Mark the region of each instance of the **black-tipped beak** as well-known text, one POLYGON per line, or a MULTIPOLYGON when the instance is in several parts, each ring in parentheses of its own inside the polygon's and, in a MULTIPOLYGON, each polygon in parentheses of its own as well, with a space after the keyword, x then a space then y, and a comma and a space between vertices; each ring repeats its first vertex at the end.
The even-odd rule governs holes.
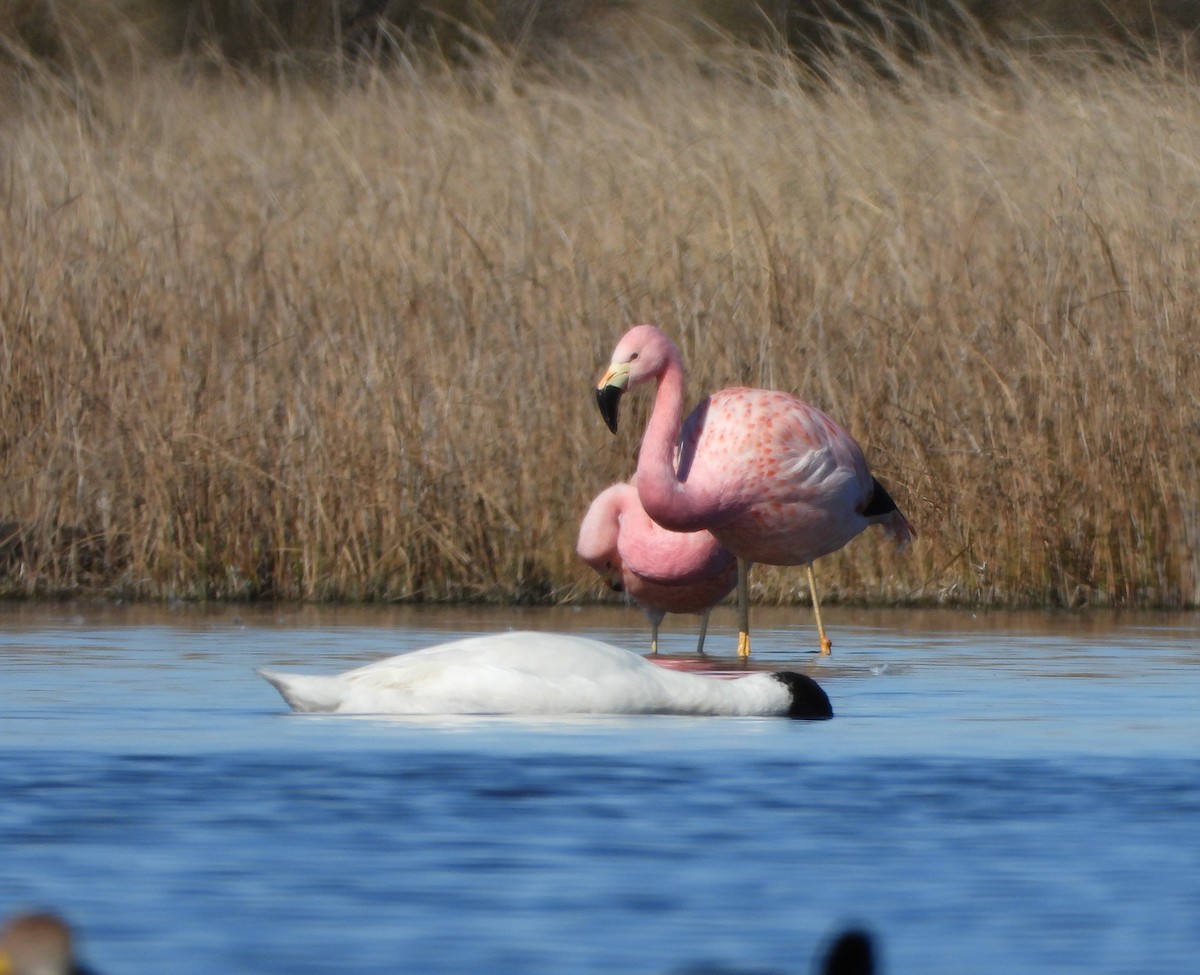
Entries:
POLYGON ((624 390, 621 386, 613 385, 604 385, 596 389, 596 398, 600 413, 611 432, 615 434, 618 428, 618 421, 619 403, 624 390))

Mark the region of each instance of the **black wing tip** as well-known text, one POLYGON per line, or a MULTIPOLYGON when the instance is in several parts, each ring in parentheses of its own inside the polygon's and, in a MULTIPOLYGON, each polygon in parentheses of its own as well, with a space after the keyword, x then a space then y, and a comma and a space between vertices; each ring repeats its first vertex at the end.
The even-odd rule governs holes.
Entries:
POLYGON ((823 688, 812 678, 806 675, 794 672, 778 672, 772 675, 787 687, 791 693, 791 703, 787 714, 789 718, 804 720, 827 720, 833 718, 834 714, 830 700, 823 688))
POLYGON ((897 504, 880 481, 873 477, 872 479, 873 485, 871 498, 861 512, 863 516, 868 518, 882 516, 899 510, 897 504))

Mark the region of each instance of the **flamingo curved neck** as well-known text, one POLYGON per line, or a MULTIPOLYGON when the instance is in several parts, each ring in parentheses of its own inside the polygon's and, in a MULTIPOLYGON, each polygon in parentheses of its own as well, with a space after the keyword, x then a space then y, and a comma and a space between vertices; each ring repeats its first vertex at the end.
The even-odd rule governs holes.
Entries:
POLYGON ((709 501, 694 487, 680 481, 675 470, 675 455, 683 418, 685 381, 682 360, 677 349, 672 348, 667 364, 659 377, 654 406, 642 440, 637 467, 637 487, 642 506, 655 522, 672 531, 694 531, 709 527, 712 513, 709 501))

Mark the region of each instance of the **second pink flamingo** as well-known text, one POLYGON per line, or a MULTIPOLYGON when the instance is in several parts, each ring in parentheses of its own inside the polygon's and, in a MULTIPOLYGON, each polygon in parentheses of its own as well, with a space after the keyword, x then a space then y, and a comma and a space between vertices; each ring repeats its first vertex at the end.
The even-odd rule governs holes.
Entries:
POLYGON ((579 556, 601 575, 614 590, 626 592, 645 612, 652 626, 651 653, 657 653, 659 626, 667 613, 700 613, 702 618, 697 650, 702 654, 710 610, 735 588, 737 579, 736 559, 707 531, 681 533, 665 530, 650 519, 642 508, 635 485, 623 482, 609 486, 594 499, 580 525, 577 547, 579 556))

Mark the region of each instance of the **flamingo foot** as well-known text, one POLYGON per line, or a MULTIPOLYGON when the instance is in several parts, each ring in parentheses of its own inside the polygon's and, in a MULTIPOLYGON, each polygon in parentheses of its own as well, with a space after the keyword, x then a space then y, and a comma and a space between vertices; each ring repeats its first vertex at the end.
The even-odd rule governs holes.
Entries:
POLYGON ((738 657, 744 659, 749 657, 751 653, 750 638, 748 632, 742 631, 739 634, 737 650, 738 657))
POLYGON ((824 656, 831 656, 832 643, 823 633, 820 642, 820 651, 819 655, 824 656))

